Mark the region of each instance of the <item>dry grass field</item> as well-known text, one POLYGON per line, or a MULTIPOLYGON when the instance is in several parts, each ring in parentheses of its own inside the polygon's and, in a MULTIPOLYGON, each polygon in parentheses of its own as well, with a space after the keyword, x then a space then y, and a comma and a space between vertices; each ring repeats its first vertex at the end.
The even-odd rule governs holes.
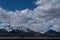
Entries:
POLYGON ((0 39, 60 39, 60 37, 0 37, 0 39))

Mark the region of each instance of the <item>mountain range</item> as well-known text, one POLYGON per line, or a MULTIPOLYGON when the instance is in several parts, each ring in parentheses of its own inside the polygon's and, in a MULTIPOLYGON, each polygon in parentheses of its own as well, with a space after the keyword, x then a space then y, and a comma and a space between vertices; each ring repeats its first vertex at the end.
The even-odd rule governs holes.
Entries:
POLYGON ((24 27, 19 27, 15 29, 11 28, 13 27, 7 26, 4 28, 9 27, 7 28, 12 31, 7 31, 7 30, 3 28, 1 29, 0 30, 0 37, 60 37, 60 32, 57 32, 53 30, 49 30, 43 34, 42 33, 36 32, 30 29, 23 26, 24 27))

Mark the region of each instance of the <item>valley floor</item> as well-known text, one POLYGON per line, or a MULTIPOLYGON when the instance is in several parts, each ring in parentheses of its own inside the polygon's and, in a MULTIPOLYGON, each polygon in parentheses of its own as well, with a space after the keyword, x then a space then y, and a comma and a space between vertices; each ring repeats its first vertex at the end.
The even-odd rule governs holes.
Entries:
POLYGON ((0 39, 60 39, 60 37, 0 37, 0 39))

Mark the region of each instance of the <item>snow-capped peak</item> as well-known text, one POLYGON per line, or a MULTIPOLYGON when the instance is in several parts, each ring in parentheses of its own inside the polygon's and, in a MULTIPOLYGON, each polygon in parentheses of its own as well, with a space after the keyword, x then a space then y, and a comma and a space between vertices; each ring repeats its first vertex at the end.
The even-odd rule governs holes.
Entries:
POLYGON ((22 25, 20 26, 13 27, 10 25, 6 23, 5 23, 1 25, 0 29, 4 29, 9 32, 13 30, 17 30, 15 29, 21 30, 27 32, 29 32, 26 30, 30 30, 29 29, 22 25))

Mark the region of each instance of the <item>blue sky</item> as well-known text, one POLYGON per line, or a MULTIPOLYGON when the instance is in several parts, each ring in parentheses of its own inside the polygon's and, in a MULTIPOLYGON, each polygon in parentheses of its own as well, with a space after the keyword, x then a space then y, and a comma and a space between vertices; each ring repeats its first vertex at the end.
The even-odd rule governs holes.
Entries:
POLYGON ((37 0, 0 0, 0 6, 5 9, 12 10, 17 10, 15 9, 20 10, 22 10, 28 8, 32 10, 38 6, 33 3, 34 2, 37 0))
POLYGON ((15 27, 22 27, 21 24, 24 25, 25 27, 30 28, 31 30, 38 31, 38 32, 42 32, 43 33, 49 30, 52 29, 52 30, 55 30, 60 32, 60 0, 37 0, 37 1, 36 0, 0 0, 0 23, 3 28, 5 25, 8 25, 8 24, 11 25, 14 29, 15 27), (16 11, 14 11, 15 9, 16 11), (6 9, 8 9, 6 10, 6 9), (34 10, 33 9, 34 9, 34 10), (8 10, 8 11, 7 11, 8 10))

